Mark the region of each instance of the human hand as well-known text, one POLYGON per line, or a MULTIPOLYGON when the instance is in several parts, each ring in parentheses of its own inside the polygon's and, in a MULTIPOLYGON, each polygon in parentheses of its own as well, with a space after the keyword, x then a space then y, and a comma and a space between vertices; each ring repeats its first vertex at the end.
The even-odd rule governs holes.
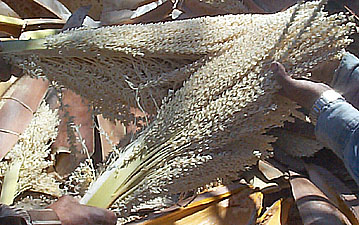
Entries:
POLYGON ((114 213, 109 210, 83 205, 78 202, 75 198, 68 196, 64 196, 60 198, 59 197, 58 201, 47 207, 55 211, 60 220, 63 225, 112 225, 116 224, 117 218, 114 213))
POLYGON ((322 83, 318 83, 307 80, 299 80, 291 78, 287 73, 283 65, 277 62, 273 62, 271 65, 271 69, 273 72, 277 81, 282 87, 281 94, 302 106, 307 109, 310 110, 315 102, 321 95, 324 92, 331 89, 330 87, 322 83))

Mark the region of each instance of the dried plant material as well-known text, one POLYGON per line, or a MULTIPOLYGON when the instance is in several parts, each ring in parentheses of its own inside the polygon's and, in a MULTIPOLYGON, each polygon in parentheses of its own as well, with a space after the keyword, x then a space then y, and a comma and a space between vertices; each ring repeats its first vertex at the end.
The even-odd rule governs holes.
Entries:
POLYGON ((58 18, 52 12, 38 4, 36 1, 32 0, 1 0, 5 3, 18 14, 22 18, 58 18))
POLYGON ((270 207, 264 213, 257 221, 256 224, 261 225, 283 225, 287 224, 287 222, 289 214, 290 209, 293 204, 293 200, 291 199, 281 199, 277 201, 270 207))
POLYGON ((274 166, 268 162, 263 160, 259 160, 258 163, 258 168, 268 180, 276 179, 281 177, 284 176, 284 173, 274 166))
MULTIPOLYGON (((4 82, 0 82, 0 96, 3 96, 6 91, 16 82, 17 78, 13 76, 9 79, 9 80, 4 82)), ((3 64, 0 65, 3 66, 3 64)))
POLYGON ((254 224, 257 217, 259 213, 257 206, 262 204, 263 197, 263 193, 257 192, 250 194, 244 192, 244 193, 235 194, 228 199, 222 201, 216 204, 211 205, 204 209, 198 212, 192 214, 179 220, 174 223, 163 223, 170 225, 170 224, 179 225, 195 225, 218 224, 224 224, 233 225, 237 224, 246 225, 254 224))
POLYGON ((41 104, 30 123, 25 130, 23 134, 21 134, 17 143, 0 163, 1 177, 2 179, 4 177, 5 173, 12 164, 18 160, 22 162, 19 173, 19 178, 17 184, 16 196, 25 191, 30 190, 38 192, 45 193, 56 196, 60 196, 62 193, 58 184, 55 180, 55 176, 46 172, 47 168, 52 165, 53 162, 46 160, 50 153, 50 146, 52 142, 56 137, 57 133, 57 127, 59 123, 57 112, 51 111, 47 105, 41 104))
POLYGON ((59 28, 63 26, 65 22, 59 19, 21 19, 0 15, 0 31, 3 32, 7 33, 12 36, 16 38, 18 38, 25 31, 27 31, 45 29, 49 27, 54 28, 59 28))
POLYGON ((110 27, 89 30, 83 29, 70 31, 48 38, 44 45, 35 46, 43 41, 27 42, 38 52, 28 51, 13 53, 4 45, 3 52, 12 62, 31 74, 39 76, 45 75, 74 90, 90 100, 106 117, 123 119, 128 122, 128 108, 136 106, 153 113, 158 112, 152 123, 140 133, 135 141, 117 152, 108 164, 106 170, 89 189, 82 201, 90 205, 108 207, 117 199, 114 205, 123 217, 133 210, 163 206, 170 203, 171 195, 185 190, 198 188, 219 178, 225 183, 238 177, 238 172, 266 157, 275 138, 263 135, 268 128, 282 125, 285 120, 293 121, 290 115, 295 112, 296 105, 288 100, 280 100, 274 95, 278 88, 268 67, 273 60, 281 61, 293 76, 305 76, 319 62, 341 56, 341 51, 350 41, 346 36, 353 31, 354 25, 342 14, 329 15, 321 10, 325 1, 302 3, 276 15, 243 15, 211 17, 157 24, 110 27), (171 85, 176 81, 180 83, 185 80, 183 87, 159 104, 169 89, 177 89, 171 85))
POLYGON ((240 13, 244 13, 248 12, 248 8, 244 5, 242 1, 234 0, 196 0, 210 5, 211 7, 219 9, 224 11, 227 13, 236 14, 240 13))
POLYGON ((17 183, 19 178, 19 174, 20 168, 22 164, 22 160, 18 159, 13 162, 5 173, 1 188, 1 191, 0 202, 4 204, 9 205, 13 204, 14 199, 17 191, 17 183))
POLYGON ((303 224, 326 224, 329 220, 331 224, 336 225, 351 224, 347 217, 342 213, 320 189, 306 178, 301 175, 291 172, 290 171, 291 178, 290 180, 292 192, 303 222, 303 224))
POLYGON ((301 135, 291 133, 285 130, 277 130, 274 132, 270 132, 273 134, 278 137, 276 144, 278 146, 287 153, 293 156, 299 157, 308 156, 312 156, 317 152, 323 148, 324 146, 315 139, 313 139, 303 136, 299 136, 301 135))
POLYGON ((60 32, 62 30, 58 29, 42 29, 44 30, 30 31, 26 31, 20 34, 19 40, 23 40, 38 39, 43 38, 47 36, 54 35, 60 32))
POLYGON ((134 10, 144 5, 149 4, 156 1, 157 0, 103 0, 103 6, 104 12, 108 12, 116 10, 124 10, 122 9, 134 10))
POLYGON ((243 3, 248 9, 251 13, 273 13, 281 11, 286 9, 291 6, 292 6, 298 2, 297 0, 245 0, 247 1, 243 1, 243 3))
POLYGON ((87 154, 82 144, 78 141, 79 134, 74 131, 73 126, 79 126, 79 130, 87 148, 91 157, 94 151, 94 136, 92 116, 88 106, 88 102, 80 96, 69 90, 64 90, 61 97, 62 105, 61 109, 59 112, 61 120, 59 127, 59 133, 54 143, 51 147, 53 153, 59 153, 56 158, 55 166, 56 170, 61 176, 70 174, 79 164, 87 158, 87 154), (63 154, 58 151, 59 150, 63 151, 64 149, 68 150, 71 154, 63 154))
POLYGON ((33 114, 37 109, 43 98, 48 87, 48 81, 41 79, 36 79, 28 77, 23 77, 16 82, 5 94, 1 96, 0 105, 0 146, 1 144, 0 159, 1 159, 10 151, 18 140, 20 134, 22 134, 32 119, 33 118, 33 114), (35 87, 35 89, 31 89, 35 87))
POLYGON ((141 1, 138 3, 135 1, 124 1, 116 2, 118 1, 104 0, 104 9, 101 16, 101 25, 112 25, 142 23, 156 22, 161 21, 168 16, 171 12, 173 8, 173 2, 169 0, 147 1, 141 1), (139 3, 146 5, 139 6, 139 3), (137 6, 137 9, 132 7, 137 6))
MULTIPOLYGON (((35 2, 40 6, 38 7, 42 7, 46 9, 55 15, 60 19, 64 21, 65 21, 71 16, 71 12, 58 0, 31 0, 35 2)), ((36 16, 44 17, 45 16, 39 15, 36 16)))
POLYGON ((268 182, 263 179, 260 178, 256 176, 254 176, 249 182, 251 186, 255 187, 253 188, 257 188, 260 190, 264 193, 271 193, 275 192, 280 191, 281 188, 277 183, 273 182, 268 182))
POLYGON ((16 18, 20 18, 20 16, 12 9, 5 3, 2 1, 0 1, 0 15, 8 16, 11 17, 16 18))
MULTIPOLYGON (((138 224, 143 225, 155 225, 159 224, 164 225, 168 225, 172 224, 177 225, 182 225, 218 224, 233 224, 234 221, 241 221, 241 224, 253 224, 260 213, 262 208, 263 196, 262 192, 254 192, 254 190, 242 185, 237 185, 217 187, 210 191, 202 193, 193 199, 191 198, 184 200, 184 202, 189 201, 191 202, 182 207, 175 207, 175 209, 167 209, 166 211, 170 210, 170 212, 164 212, 158 215, 149 215, 156 217, 138 224)), ((180 205, 183 203, 179 203, 176 205, 180 205)))
MULTIPOLYGON (((326 16, 325 12, 320 12, 322 2, 304 4, 283 13, 269 16, 268 22, 265 16, 250 15, 252 23, 251 30, 246 30, 246 34, 226 43, 231 48, 222 47, 222 51, 212 57, 192 75, 180 90, 162 107, 153 123, 132 143, 122 150, 115 162, 109 165, 108 169, 89 190, 82 202, 107 208, 119 195, 117 204, 123 214, 128 209, 140 210, 135 205, 166 193, 176 193, 203 185, 220 176, 225 182, 238 176, 237 172, 254 163, 261 157, 266 157, 268 147, 273 138, 262 135, 267 127, 280 126, 284 120, 290 119, 289 115, 296 107, 288 102, 276 102, 273 96, 276 86, 266 68, 273 59, 278 59, 286 65, 291 74, 301 75, 317 63, 337 54, 339 50, 349 42, 338 33, 346 34, 351 25, 345 23, 343 15, 326 16), (316 33, 330 34, 323 42, 316 33), (294 21, 290 21, 291 16, 295 10, 299 10, 293 16, 294 21), (290 31, 282 37, 283 29, 290 31), (261 31, 254 35, 250 31, 261 31), (282 27, 276 30, 272 27, 282 27), (269 29, 272 32, 263 32, 269 29)), ((241 33, 241 27, 237 27, 237 32, 241 33)), ((224 17, 228 21, 234 17, 224 17)), ((246 18, 246 16, 238 16, 237 18, 246 18)))
POLYGON ((62 31, 68 30, 69 29, 81 27, 88 13, 91 8, 91 6, 82 6, 73 13, 68 19, 66 23, 62 29, 62 31))
POLYGON ((305 117, 300 120, 296 119, 294 123, 286 123, 283 128, 276 128, 272 129, 268 132, 270 135, 274 135, 277 139, 274 145, 281 150, 292 156, 297 157, 309 157, 314 155, 315 153, 324 148, 324 145, 317 141, 315 136, 314 129, 314 125, 308 122, 305 117))
POLYGON ((126 127, 121 123, 119 121, 115 122, 115 123, 103 118, 100 114, 98 117, 97 115, 98 123, 98 129, 100 134, 101 142, 102 155, 102 159, 105 160, 109 154, 120 142, 125 136, 126 134, 126 127))
POLYGON ((172 12, 172 19, 182 19, 193 18, 202 16, 206 16, 223 15, 228 14, 228 12, 222 8, 214 7, 213 6, 202 1, 183 0, 183 1, 178 2, 175 9, 172 12))
POLYGON ((0 15, 0 27, 1 31, 6 33, 12 36, 18 37, 21 33, 22 26, 24 25, 24 21, 22 19, 18 18, 9 17, 9 16, 0 15))
POLYGON ((358 204, 359 202, 357 196, 348 189, 339 179, 334 176, 328 171, 321 167, 311 164, 306 164, 306 169, 313 184, 317 186, 330 200, 350 221, 354 225, 359 225, 359 216, 358 212, 359 209, 358 204), (339 189, 334 187, 338 187, 339 185, 339 189))
POLYGON ((57 198, 55 198, 51 196, 40 193, 34 192, 26 192, 26 193, 20 196, 19 197, 14 204, 15 207, 20 208, 25 210, 42 209, 43 209, 55 202, 57 198))
POLYGON ((70 87, 77 93, 90 100, 95 106, 95 112, 102 113, 104 117, 112 119, 117 118, 126 124, 132 119, 129 107, 139 107, 150 114, 154 114, 158 110, 164 96, 168 95, 168 89, 177 89, 182 83, 187 78, 204 63, 204 58, 190 65, 190 63, 208 54, 213 54, 221 49, 225 43, 239 34, 244 31, 244 26, 239 30, 240 25, 250 21, 251 17, 236 18, 232 16, 227 18, 203 18, 191 21, 183 21, 163 24, 138 25, 132 26, 110 27, 88 30, 81 29, 74 31, 65 32, 48 39, 47 44, 57 56, 53 57, 46 57, 46 54, 41 54, 41 59, 32 59, 19 62, 19 66, 23 65, 27 71, 40 75, 53 73, 50 79, 55 79, 61 84, 70 87), (92 53, 87 56, 79 57, 65 49, 78 49, 81 56, 85 52, 92 53), (73 77, 78 77, 83 83, 76 82, 73 77), (101 89, 104 85, 111 85, 111 88, 101 89), (117 96, 116 101, 110 96, 117 96), (31 68, 27 66, 35 66, 36 68, 31 68), (154 37, 148 40, 149 36, 154 37), (132 34, 134 38, 129 38, 132 34), (95 92, 97 89, 102 91, 95 92), (222 29, 213 29, 217 27, 222 29))
POLYGON ((169 18, 169 15, 172 11, 174 6, 172 2, 168 0, 162 3, 162 0, 159 1, 162 4, 156 3, 158 4, 153 6, 146 9, 140 10, 136 10, 135 14, 132 16, 130 21, 125 23, 151 23, 156 22, 163 21, 169 18))
POLYGON ((66 194, 77 195, 83 196, 87 190, 90 184, 94 181, 95 177, 95 172, 93 168, 93 163, 91 159, 86 159, 83 163, 82 161, 67 178, 63 183, 64 187, 64 191, 66 194))
POLYGON ((60 2, 64 5, 73 13, 81 7, 83 6, 87 6, 91 5, 92 7, 89 13, 89 16, 95 20, 99 20, 100 18, 101 12, 103 8, 103 0, 60 0, 60 2))

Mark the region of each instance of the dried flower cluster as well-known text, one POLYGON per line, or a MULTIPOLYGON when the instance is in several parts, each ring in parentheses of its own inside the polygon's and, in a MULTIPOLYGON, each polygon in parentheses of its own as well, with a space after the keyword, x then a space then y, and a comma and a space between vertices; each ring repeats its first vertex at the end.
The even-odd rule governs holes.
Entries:
POLYGON ((344 14, 329 15, 321 10, 326 1, 316 1, 297 5, 284 12, 271 15, 244 15, 209 17, 190 20, 155 24, 109 27, 91 30, 74 30, 48 38, 43 54, 33 52, 7 55, 9 59, 34 75, 44 75, 88 98, 102 112, 111 118, 119 118, 118 113, 129 121, 127 107, 137 104, 148 112, 159 110, 154 120, 131 144, 118 151, 117 158, 108 164, 107 170, 90 188, 82 202, 90 202, 94 195, 106 200, 108 194, 111 199, 115 194, 101 191, 108 174, 114 173, 119 186, 114 188, 119 198, 115 204, 123 215, 140 208, 166 205, 166 201, 153 200, 186 190, 196 188, 221 178, 225 183, 238 177, 238 172, 255 163, 259 158, 267 156, 274 138, 264 134, 267 128, 283 125, 295 111, 296 105, 275 95, 278 88, 268 67, 273 60, 281 61, 293 76, 305 76, 319 62, 340 56, 341 52, 350 42, 348 35, 355 27, 344 14), (182 87, 159 106, 161 100, 172 84, 185 80, 182 87))
POLYGON ((153 114, 159 109, 163 97, 168 96, 168 89, 176 89, 181 86, 182 82, 186 79, 208 60, 208 56, 223 50, 225 46, 230 47, 230 43, 237 37, 244 35, 247 30, 246 24, 252 24, 252 16, 227 16, 225 17, 211 17, 192 20, 143 25, 131 25, 107 27, 96 29, 80 29, 67 32, 48 38, 46 46, 51 48, 50 52, 35 55, 25 51, 20 54, 31 54, 29 55, 14 55, 14 64, 24 68, 30 74, 38 76, 44 74, 50 79, 72 89, 77 93, 90 100, 98 112, 111 119, 119 119, 123 122, 133 121, 130 111, 131 106, 143 108, 146 112, 153 114))
POLYGON ((42 103, 34 115, 34 117, 24 132, 19 138, 18 142, 0 163, 0 172, 1 170, 0 178, 2 179, 5 173, 15 160, 20 160, 21 164, 16 194, 18 195, 25 191, 31 191, 44 193, 56 196, 61 196, 62 192, 57 181, 56 183, 55 175, 47 173, 48 168, 53 165, 53 162, 49 160, 50 149, 50 145, 57 135, 57 127, 59 124, 59 120, 57 112, 50 109, 48 105, 42 103))
MULTIPOLYGON (((323 1, 300 5, 285 12, 267 16, 255 15, 216 17, 225 21, 235 18, 251 20, 250 24, 237 29, 239 35, 223 44, 222 49, 209 57, 191 76, 169 101, 163 104, 154 122, 140 135, 136 141, 126 147, 118 156, 118 160, 108 167, 110 171, 118 168, 119 177, 128 168, 137 165, 123 185, 123 192, 116 203, 125 215, 125 208, 138 210, 142 206, 136 206, 155 197, 195 188, 210 182, 219 177, 225 182, 237 178, 238 172, 268 154, 267 150, 271 148, 270 143, 274 141, 274 137, 263 135, 267 128, 282 125, 283 121, 290 120, 290 115, 295 109, 295 105, 282 99, 278 100, 274 93, 277 89, 272 77, 268 70, 268 65, 274 60, 280 60, 293 75, 300 76, 307 75, 308 71, 319 62, 335 56, 350 42, 346 37, 354 25, 346 22, 346 17, 342 14, 330 16, 321 11, 323 1)), ((85 198, 90 201, 94 191, 101 185, 101 178, 100 183, 94 184, 93 188, 85 198)))
POLYGON ((77 195, 83 196, 87 190, 87 189, 92 181, 93 182, 95 177, 94 176, 94 171, 91 166, 92 162, 88 159, 84 160, 86 161, 80 163, 78 167, 69 175, 63 183, 64 185, 64 190, 63 190, 66 194, 77 195))

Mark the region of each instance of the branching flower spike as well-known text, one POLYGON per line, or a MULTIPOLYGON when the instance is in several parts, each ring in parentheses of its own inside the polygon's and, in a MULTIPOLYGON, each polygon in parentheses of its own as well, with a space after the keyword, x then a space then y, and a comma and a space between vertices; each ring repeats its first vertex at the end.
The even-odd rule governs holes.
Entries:
POLYGON ((306 76, 318 62, 341 56, 341 52, 350 42, 348 36, 356 26, 343 14, 328 15, 321 10, 326 1, 315 1, 294 6, 286 11, 271 15, 234 15, 202 18, 166 23, 99 28, 94 30, 75 30, 51 37, 39 45, 26 45, 31 50, 13 53, 10 46, 2 45, 9 61, 20 66, 33 75, 45 75, 91 100, 98 110, 113 118, 118 118, 118 112, 125 116, 128 105, 138 105, 148 112, 157 112, 155 119, 132 143, 119 151, 117 157, 109 163, 104 173, 91 186, 81 202, 100 207, 115 207, 123 217, 133 210, 151 207, 160 207, 170 203, 172 194, 202 186, 220 178, 225 184, 238 177, 238 172, 255 163, 260 158, 268 156, 274 137, 264 135, 267 128, 283 125, 284 121, 291 120, 290 114, 295 114, 296 105, 276 95, 278 87, 269 71, 269 65, 274 60, 281 61, 293 76, 306 76), (172 83, 184 81, 183 86, 171 97, 161 102, 172 83))
POLYGON ((52 111, 49 106, 44 103, 40 105, 31 122, 23 134, 21 134, 17 143, 9 153, 5 156, 5 160, 0 162, 0 178, 2 178, 14 162, 20 162, 18 178, 15 197, 25 191, 31 191, 44 193, 58 197, 63 194, 58 183, 55 178, 54 174, 49 174, 46 172, 47 168, 51 166, 52 162, 46 159, 49 155, 51 150, 50 145, 57 135, 57 127, 59 123, 58 115, 56 111, 52 111))

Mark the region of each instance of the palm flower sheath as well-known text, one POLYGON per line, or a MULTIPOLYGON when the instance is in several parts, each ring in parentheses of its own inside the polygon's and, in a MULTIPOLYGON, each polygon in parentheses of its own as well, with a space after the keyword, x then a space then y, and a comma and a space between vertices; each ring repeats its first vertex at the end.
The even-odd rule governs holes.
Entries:
POLYGON ((274 137, 265 134, 266 129, 282 125, 296 113, 296 105, 276 95, 278 87, 268 67, 273 60, 281 61, 292 75, 298 77, 309 76, 311 70, 316 64, 342 55, 344 49, 350 42, 348 35, 355 31, 355 26, 345 14, 341 13, 329 16, 323 9, 325 0, 297 4, 284 12, 268 15, 229 15, 153 24, 113 26, 94 29, 76 29, 40 40, 33 40, 22 43, 22 51, 17 51, 13 44, 2 43, 2 53, 12 64, 17 65, 33 76, 44 76, 76 92, 91 101, 96 113, 100 113, 111 119, 118 119, 129 123, 135 119, 130 113, 130 107, 139 107, 153 117, 147 127, 137 134, 136 139, 124 148, 115 150, 114 156, 108 161, 104 170, 90 186, 81 202, 95 206, 116 208, 121 216, 142 208, 155 207, 171 204, 174 194, 200 187, 220 178, 224 184, 238 178, 239 172, 254 164, 261 158, 268 157, 274 137))

